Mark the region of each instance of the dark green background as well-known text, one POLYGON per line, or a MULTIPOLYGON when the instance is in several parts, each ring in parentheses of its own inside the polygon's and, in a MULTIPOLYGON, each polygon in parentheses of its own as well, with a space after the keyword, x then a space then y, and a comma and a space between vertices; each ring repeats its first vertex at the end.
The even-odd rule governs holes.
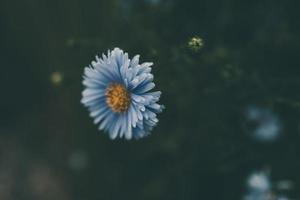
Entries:
POLYGON ((300 71, 299 67, 300 33, 300 18, 298 1, 262 0, 258 1, 224 0, 86 0, 0 0, 0 92, 0 200, 105 200, 109 199, 168 200, 182 199, 229 200, 241 199, 245 193, 245 180, 253 170, 267 168, 271 170, 272 180, 292 180, 295 186, 289 195, 294 199, 300 199, 300 162, 299 158, 300 152, 300 71), (128 52, 130 57, 140 53, 142 61, 154 61, 153 71, 157 88, 163 92, 161 102, 167 107, 159 117, 160 121, 150 137, 138 141, 110 140, 107 135, 97 131, 85 108, 80 104, 83 68, 91 62, 96 54, 104 52, 117 46, 128 52), (245 109, 253 104, 270 110, 278 116, 282 125, 281 137, 272 143, 259 142, 249 137, 245 120, 245 109), (194 35, 204 39, 204 48, 194 52, 187 44, 194 35), (55 85, 49 79, 54 71, 64 75, 61 84, 55 85), (72 154, 79 167, 75 168, 70 165, 72 154))

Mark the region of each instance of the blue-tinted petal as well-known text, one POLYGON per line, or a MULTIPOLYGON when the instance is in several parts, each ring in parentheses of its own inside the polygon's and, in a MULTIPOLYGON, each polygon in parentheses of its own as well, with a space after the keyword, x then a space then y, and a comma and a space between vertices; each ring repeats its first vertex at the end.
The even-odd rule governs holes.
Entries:
POLYGON ((139 94, 147 92, 155 87, 155 84, 152 82, 151 82, 147 84, 146 85, 141 87, 137 87, 134 91, 134 93, 139 94))

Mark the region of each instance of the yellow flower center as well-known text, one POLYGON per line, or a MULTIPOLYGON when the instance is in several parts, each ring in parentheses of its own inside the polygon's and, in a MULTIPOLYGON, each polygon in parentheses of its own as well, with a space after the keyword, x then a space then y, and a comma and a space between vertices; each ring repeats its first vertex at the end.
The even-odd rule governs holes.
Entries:
POLYGON ((125 87, 122 84, 114 83, 107 87, 105 95, 106 95, 106 102, 109 107, 115 112, 121 113, 122 112, 126 111, 129 107, 131 98, 129 93, 125 87))

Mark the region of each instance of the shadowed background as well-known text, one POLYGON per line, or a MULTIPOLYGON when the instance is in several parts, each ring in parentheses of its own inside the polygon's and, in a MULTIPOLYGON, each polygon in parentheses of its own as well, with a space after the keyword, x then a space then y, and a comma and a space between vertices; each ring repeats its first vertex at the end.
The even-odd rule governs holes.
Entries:
MULTIPOLYGON (((300 167, 300 122, 300 71, 299 67, 300 25, 297 1, 292 1, 184 0, 94 0, 87 1, 72 0, 1 0, 0 5, 0 57, 1 61, 0 86, 1 91, 0 114, 0 200, 72 200, 141 199, 145 200, 204 199, 228 200, 243 199, 247 190, 245 181, 252 170, 267 169, 271 173, 272 181, 289 180, 294 186, 283 193, 293 199, 300 199, 300 167), (161 103, 167 107, 159 117, 160 121, 150 137, 136 141, 117 140, 111 141, 107 135, 98 131, 86 109, 80 104, 83 68, 93 60, 96 54, 102 54, 115 47, 119 47, 128 52, 130 57, 140 53, 142 61, 154 61, 153 72, 157 89, 162 91, 161 103), (276 117, 278 137, 272 141, 260 140, 252 135, 254 129, 268 120, 264 117, 249 123, 249 110, 252 106, 266 110, 276 117), (196 49, 190 41, 199 37, 205 44, 196 49)), ((275 129, 264 129, 267 134, 275 129)))

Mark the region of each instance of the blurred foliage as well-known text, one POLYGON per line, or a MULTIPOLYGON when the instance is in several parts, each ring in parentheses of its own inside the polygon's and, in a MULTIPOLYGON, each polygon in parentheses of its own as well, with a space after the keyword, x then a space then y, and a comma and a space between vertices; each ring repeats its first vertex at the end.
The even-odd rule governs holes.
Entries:
POLYGON ((190 199, 219 199, 226 200, 241 199, 244 195, 245 179, 252 170, 266 166, 271 169, 274 180, 287 179, 296 185, 289 195, 293 199, 300 199, 299 147, 300 127, 299 121, 300 97, 299 41, 300 25, 297 1, 179 0, 92 0, 88 1, 72 0, 39 0, 13 1, 3 0, 0 4, 0 34, 2 70, 0 74, 2 96, 0 107, 0 200, 30 200, 41 199, 72 200, 119 199, 190 199), (83 68, 93 60, 94 56, 118 46, 133 55, 140 54, 142 61, 154 61, 153 71, 157 88, 163 92, 161 101, 167 108, 161 115, 159 124, 150 137, 139 141, 111 140, 94 126, 86 111, 80 103, 82 87, 81 83, 83 68), (274 111, 281 121, 283 128, 279 139, 271 143, 261 143, 249 137, 245 117, 246 107, 256 105, 274 111), (189 40, 199 35, 204 45, 196 39, 197 51, 190 51, 189 40))

